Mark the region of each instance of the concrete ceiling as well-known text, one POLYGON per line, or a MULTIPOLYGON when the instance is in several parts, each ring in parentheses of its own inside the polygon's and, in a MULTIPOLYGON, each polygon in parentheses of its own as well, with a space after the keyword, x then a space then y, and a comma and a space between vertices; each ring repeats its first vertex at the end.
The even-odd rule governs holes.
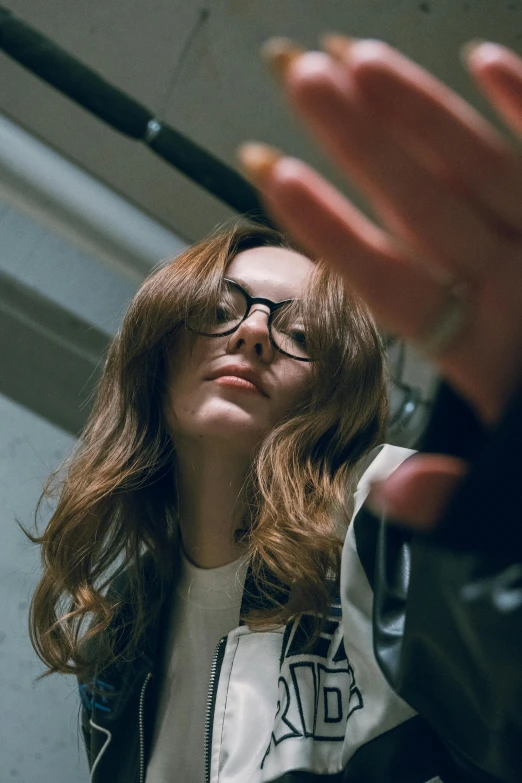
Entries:
MULTIPOLYGON (((251 138, 264 140, 307 159, 327 173, 333 174, 324 156, 317 152, 288 112, 258 53, 261 45, 269 36, 285 34, 312 48, 322 31, 337 30, 356 37, 381 37, 402 49, 480 105, 458 60, 458 46, 472 38, 489 38, 515 46, 522 46, 522 0, 89 0, 6 0, 8 9, 155 113, 231 166, 235 166, 235 149, 241 141, 251 138)), ((189 241, 196 240, 233 212, 185 178, 137 142, 126 139, 4 55, 0 53, 0 110, 189 241)))

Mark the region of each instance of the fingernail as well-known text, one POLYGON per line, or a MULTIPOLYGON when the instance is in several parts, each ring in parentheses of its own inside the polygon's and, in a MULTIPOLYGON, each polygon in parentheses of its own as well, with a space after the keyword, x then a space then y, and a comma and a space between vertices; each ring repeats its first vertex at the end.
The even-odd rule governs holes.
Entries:
POLYGON ((323 35, 322 35, 320 40, 323 50, 335 60, 344 62, 349 55, 353 45, 358 39, 344 36, 334 33, 328 33, 323 35))
POLYGON ((464 64, 466 64, 468 59, 474 52, 477 48, 487 42, 483 39, 475 38, 461 46, 460 51, 460 57, 464 64))
POLYGON ((282 156, 281 152, 275 148, 263 143, 255 142, 248 142, 241 145, 238 149, 237 153, 240 165, 246 176, 255 184, 261 183, 270 173, 277 162, 282 156))
POLYGON ((272 37, 265 42, 261 49, 261 54, 268 64, 275 76, 280 79, 283 79, 288 69, 293 62, 304 53, 304 49, 290 39, 282 37, 272 37))

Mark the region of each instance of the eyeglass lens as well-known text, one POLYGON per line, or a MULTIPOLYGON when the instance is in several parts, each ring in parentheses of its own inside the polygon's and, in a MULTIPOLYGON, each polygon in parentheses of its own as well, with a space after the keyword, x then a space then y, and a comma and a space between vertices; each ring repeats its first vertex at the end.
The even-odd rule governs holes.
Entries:
MULTIPOLYGON (((224 281, 220 300, 216 308, 200 317, 190 319, 187 326, 200 333, 215 336, 232 331, 245 317, 248 307, 248 302, 241 290, 228 282, 224 281)), ((309 358, 306 348, 306 334, 299 313, 298 302, 280 307, 273 315, 271 325, 271 332, 272 338, 277 347, 286 353, 297 358, 309 358)))

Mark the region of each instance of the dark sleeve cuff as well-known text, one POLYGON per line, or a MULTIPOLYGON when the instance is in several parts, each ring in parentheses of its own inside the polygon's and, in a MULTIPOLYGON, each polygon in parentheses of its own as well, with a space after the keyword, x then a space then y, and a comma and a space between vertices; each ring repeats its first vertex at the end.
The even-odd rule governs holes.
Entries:
POLYGON ((460 485, 436 531, 428 536, 438 544, 458 550, 483 552, 511 561, 519 561, 522 557, 522 540, 520 502, 522 479, 522 389, 513 397, 501 422, 492 430, 485 430, 466 403, 444 384, 440 388, 427 430, 420 445, 422 451, 446 453, 470 460, 470 472, 460 485))

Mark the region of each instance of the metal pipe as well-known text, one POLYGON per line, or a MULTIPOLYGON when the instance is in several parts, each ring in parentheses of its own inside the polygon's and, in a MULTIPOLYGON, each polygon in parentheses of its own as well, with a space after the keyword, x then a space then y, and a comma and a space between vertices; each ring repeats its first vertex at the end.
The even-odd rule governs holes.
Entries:
POLYGON ((254 188, 236 171, 181 133, 155 117, 149 110, 131 97, 115 87, 42 34, 14 16, 8 9, 0 6, 0 49, 26 68, 122 134, 145 143, 153 152, 216 197, 240 213, 245 213, 259 222, 271 225, 254 188))

